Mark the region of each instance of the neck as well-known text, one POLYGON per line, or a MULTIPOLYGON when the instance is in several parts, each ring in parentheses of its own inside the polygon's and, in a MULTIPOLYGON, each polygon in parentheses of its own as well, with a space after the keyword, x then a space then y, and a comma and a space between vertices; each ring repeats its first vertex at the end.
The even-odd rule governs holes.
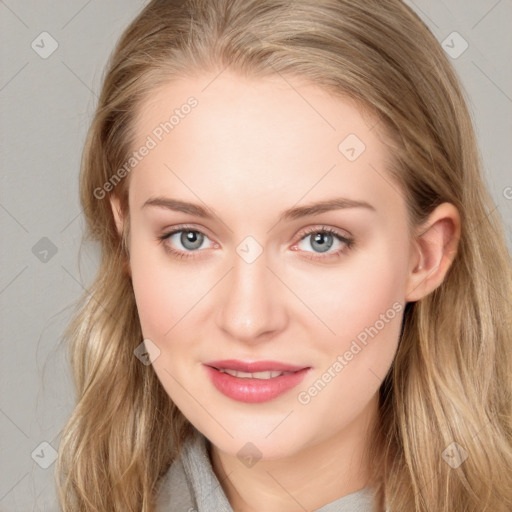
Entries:
POLYGON ((333 501, 363 488, 368 484, 371 464, 367 454, 369 435, 377 419, 378 409, 378 393, 358 417, 343 429, 322 442, 304 448, 284 458, 267 460, 262 458, 252 468, 241 464, 237 457, 220 451, 212 444, 210 456, 213 469, 232 507, 235 512, 270 512, 315 510, 333 501))

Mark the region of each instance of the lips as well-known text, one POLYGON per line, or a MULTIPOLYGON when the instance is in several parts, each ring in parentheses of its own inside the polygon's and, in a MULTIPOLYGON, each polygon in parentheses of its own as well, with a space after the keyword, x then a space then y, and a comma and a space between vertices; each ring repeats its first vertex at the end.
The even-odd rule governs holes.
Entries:
POLYGON ((295 387, 304 379, 310 368, 273 361, 246 362, 235 360, 225 360, 221 361, 211 361, 204 364, 205 369, 215 388, 224 395, 234 400, 249 403, 260 403, 275 399, 295 387))

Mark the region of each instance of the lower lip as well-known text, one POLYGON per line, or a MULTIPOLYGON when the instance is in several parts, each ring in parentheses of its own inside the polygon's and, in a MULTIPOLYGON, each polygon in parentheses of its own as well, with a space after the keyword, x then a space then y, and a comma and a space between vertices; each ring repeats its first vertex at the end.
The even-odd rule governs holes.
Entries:
POLYGON ((269 379, 243 378, 239 378, 220 371, 212 367, 204 365, 214 386, 222 393, 229 398, 242 402, 249 403, 259 403, 269 401, 276 398, 295 387, 303 380, 310 368, 305 368, 299 371, 269 379))

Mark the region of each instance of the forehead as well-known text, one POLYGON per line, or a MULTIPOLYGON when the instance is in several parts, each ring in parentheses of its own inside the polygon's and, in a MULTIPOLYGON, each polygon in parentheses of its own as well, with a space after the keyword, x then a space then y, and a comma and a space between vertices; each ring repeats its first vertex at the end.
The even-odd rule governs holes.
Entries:
POLYGON ((258 150, 272 140, 274 148, 281 142, 295 141, 306 137, 311 145, 322 141, 331 146, 344 132, 357 134, 361 139, 369 139, 377 120, 348 97, 334 96, 324 89, 298 78, 279 75, 262 78, 250 78, 226 71, 218 76, 202 76, 182 78, 159 87, 151 93, 139 107, 136 118, 136 135, 139 141, 170 121, 172 125, 163 135, 171 135, 175 139, 180 138, 180 132, 187 131, 187 136, 193 134, 205 146, 213 136, 228 138, 236 142, 236 148, 250 134, 251 142, 242 148, 245 153, 251 148, 258 150), (195 105, 192 109, 188 105, 193 99, 195 105))
POLYGON ((138 165, 131 178, 136 185, 133 200, 142 201, 149 195, 161 195, 162 191, 180 191, 189 201, 199 194, 217 204, 227 195, 235 202, 240 197, 240 208, 248 205, 247 201, 259 199, 293 204, 304 197, 306 203, 331 192, 363 200, 380 198, 381 202, 389 204, 397 200, 397 193, 382 176, 389 157, 389 151, 376 127, 376 120, 351 100, 334 96, 318 86, 289 78, 278 76, 250 79, 226 71, 218 76, 203 76, 184 78, 160 87, 152 93, 140 107, 135 124, 136 150, 151 138, 153 147, 138 165))

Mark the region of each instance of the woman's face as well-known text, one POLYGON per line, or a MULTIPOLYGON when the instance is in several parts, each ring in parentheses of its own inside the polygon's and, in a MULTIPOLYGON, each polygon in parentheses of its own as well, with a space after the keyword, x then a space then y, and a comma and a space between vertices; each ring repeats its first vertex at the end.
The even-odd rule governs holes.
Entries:
POLYGON ((344 433, 357 439, 377 405, 378 389, 390 366, 397 348, 410 271, 413 264, 404 197, 386 172, 387 149, 381 140, 374 121, 363 116, 353 104, 330 96, 314 85, 290 85, 282 78, 248 80, 226 72, 217 77, 188 78, 159 89, 142 108, 136 124, 137 164, 130 173, 129 198, 130 232, 130 266, 139 316, 149 352, 160 351, 152 365, 165 390, 192 424, 224 452, 234 455, 245 447, 254 445, 261 456, 271 458, 287 456, 344 433), (247 370, 277 372, 236 376, 212 367, 236 368, 235 359, 247 370), (242 365, 263 361, 259 368, 242 365))

